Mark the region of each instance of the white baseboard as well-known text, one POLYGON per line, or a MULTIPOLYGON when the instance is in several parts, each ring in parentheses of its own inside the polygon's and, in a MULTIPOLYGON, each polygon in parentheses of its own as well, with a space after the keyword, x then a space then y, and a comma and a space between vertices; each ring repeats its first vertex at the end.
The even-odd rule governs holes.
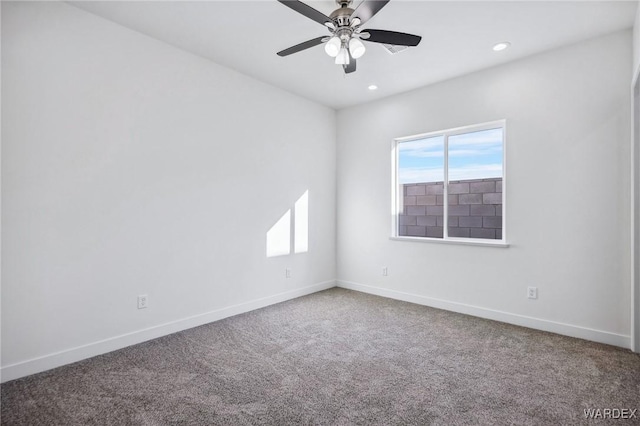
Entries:
POLYGON ((324 282, 227 307, 179 320, 88 344, 2 367, 0 371, 1 383, 5 382, 89 358, 174 333, 299 297, 334 287, 339 287, 441 309, 559 334, 626 348, 630 348, 631 340, 629 336, 546 320, 500 311, 454 302, 341 280, 330 280, 324 282))
POLYGON ((346 281, 338 280, 337 286, 343 288, 404 301, 446 310, 525 327, 588 340, 626 348, 630 348, 631 341, 630 336, 603 331, 541 319, 470 305, 423 296, 346 281))
POLYGON ((334 279, 309 286, 246 302, 141 330, 110 338, 25 361, 5 366, 0 369, 1 383, 5 382, 89 358, 170 334, 195 327, 292 299, 328 289, 337 286, 334 279))

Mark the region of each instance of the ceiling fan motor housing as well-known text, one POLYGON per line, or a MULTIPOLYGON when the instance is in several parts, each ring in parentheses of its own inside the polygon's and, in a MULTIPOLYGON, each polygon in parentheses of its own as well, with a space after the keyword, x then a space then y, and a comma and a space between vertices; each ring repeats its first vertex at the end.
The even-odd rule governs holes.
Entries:
POLYGON ((355 10, 348 7, 344 6, 331 13, 329 17, 334 23, 338 28, 343 27, 350 27, 351 23, 351 16, 355 10))

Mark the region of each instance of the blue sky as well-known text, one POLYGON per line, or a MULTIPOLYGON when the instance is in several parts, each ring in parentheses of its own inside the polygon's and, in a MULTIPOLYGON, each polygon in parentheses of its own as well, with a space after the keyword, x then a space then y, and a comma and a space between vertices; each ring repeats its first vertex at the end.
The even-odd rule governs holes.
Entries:
MULTIPOLYGON (((449 137, 449 180, 456 180, 501 177, 502 173, 503 146, 502 139, 502 129, 499 128, 452 136, 449 137)), ((402 143, 398 144, 398 173, 400 183, 434 182, 444 180, 444 136, 437 136, 402 143)))

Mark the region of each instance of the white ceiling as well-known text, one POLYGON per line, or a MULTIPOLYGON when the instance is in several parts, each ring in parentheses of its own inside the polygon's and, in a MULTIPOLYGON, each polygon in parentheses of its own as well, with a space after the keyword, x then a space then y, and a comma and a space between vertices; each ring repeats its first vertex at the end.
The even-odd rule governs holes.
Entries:
MULTIPOLYGON (((236 1, 106 1, 70 2, 75 6, 273 85, 337 109, 406 91, 564 45, 631 27, 635 16, 637 1, 538 1, 520 2, 514 1, 484 2, 393 0, 362 27, 398 31, 420 35, 424 38, 419 46, 391 56, 380 44, 367 43, 367 52, 358 61, 357 71, 347 76, 319 46, 282 58, 275 53, 306 40, 329 34, 323 26, 295 12, 274 0, 236 1), (499 41, 511 41, 511 49, 496 53, 490 48, 499 41), (366 88, 374 83, 380 88, 373 93, 366 88)), ((337 7, 333 0, 307 1, 311 6, 328 15, 337 7)), ((362 0, 355 0, 353 8, 362 0)))

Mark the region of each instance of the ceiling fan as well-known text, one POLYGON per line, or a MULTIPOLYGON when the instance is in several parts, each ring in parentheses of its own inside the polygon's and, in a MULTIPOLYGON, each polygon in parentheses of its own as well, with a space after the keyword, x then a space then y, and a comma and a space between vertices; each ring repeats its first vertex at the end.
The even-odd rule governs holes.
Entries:
POLYGON ((282 57, 325 43, 325 50, 328 55, 335 58, 335 63, 342 66, 346 74, 356 71, 356 59, 360 58, 365 52, 366 48, 361 40, 399 46, 417 46, 421 40, 421 36, 392 31, 373 29, 363 30, 362 26, 385 6, 390 0, 363 0, 355 10, 349 7, 353 0, 335 0, 340 7, 327 16, 299 0, 277 0, 281 3, 299 13, 325 26, 329 30, 330 35, 309 40, 281 51, 276 54, 282 57))

